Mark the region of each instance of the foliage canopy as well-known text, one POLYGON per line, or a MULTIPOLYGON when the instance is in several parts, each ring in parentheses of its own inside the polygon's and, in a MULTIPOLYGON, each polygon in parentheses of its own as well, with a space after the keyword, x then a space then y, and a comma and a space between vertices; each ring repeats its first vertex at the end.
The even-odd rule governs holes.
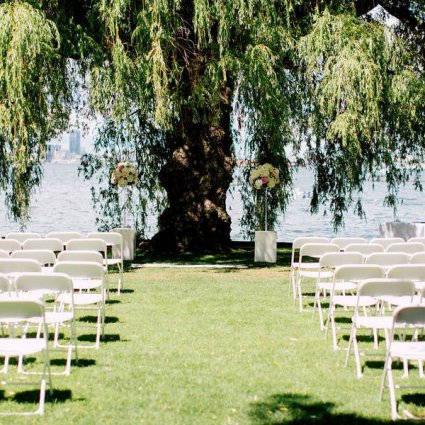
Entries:
MULTIPOLYGON (((140 175, 140 209, 146 214, 146 198, 158 198, 160 172, 180 148, 176 140, 193 138, 187 123, 207 129, 209 133, 231 133, 234 153, 250 160, 271 163, 279 168, 283 183, 270 199, 271 204, 284 210, 290 199, 294 163, 310 165, 314 171, 312 212, 324 205, 332 212, 334 226, 342 225, 345 211, 352 205, 362 214, 361 193, 366 178, 376 178, 378 171, 385 169, 388 189, 387 204, 396 206, 398 187, 414 174, 417 187, 424 157, 425 113, 424 37, 425 33, 425 7, 422 1, 398 2, 387 0, 382 3, 401 23, 389 26, 387 18, 367 14, 375 5, 373 1, 243 0, 153 0, 142 2, 127 0, 75 1, 72 8, 62 1, 27 1, 4 1, 0 6, 0 82, 3 94, 0 106, 2 189, 6 191, 13 217, 26 219, 29 196, 42 174, 40 163, 47 139, 65 127, 77 86, 89 89, 88 113, 102 115, 105 119, 96 142, 96 149, 106 160, 88 156, 83 163, 85 175, 90 176, 102 169, 104 187, 95 195, 113 213, 118 197, 117 190, 109 185, 109 174, 114 163, 122 159, 136 159, 140 175), (225 115, 230 115, 227 126, 222 123, 225 115)), ((245 224, 251 225, 255 219, 252 190, 245 187, 243 193, 246 207, 245 224)), ((226 158, 220 166, 232 171, 233 167, 226 158)), ((198 184, 208 184, 201 172, 198 184)), ((206 143, 200 136, 199 144, 206 143)))

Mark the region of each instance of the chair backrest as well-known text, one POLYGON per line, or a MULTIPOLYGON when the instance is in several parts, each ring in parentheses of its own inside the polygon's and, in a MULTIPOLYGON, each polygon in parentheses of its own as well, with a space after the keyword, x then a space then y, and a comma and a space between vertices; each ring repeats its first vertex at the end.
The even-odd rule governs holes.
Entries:
POLYGON ((71 293, 73 292, 73 283, 69 275, 62 273, 53 273, 25 273, 17 277, 15 283, 17 291, 28 292, 34 291, 35 292, 40 292, 48 294, 71 293))
POLYGON ((55 252, 62 251, 63 247, 63 244, 61 240, 56 238, 46 238, 42 239, 41 238, 37 239, 29 239, 25 240, 22 244, 22 248, 25 250, 41 249, 54 251, 55 252))
POLYGON ((0 273, 0 292, 9 292, 10 290, 11 285, 8 277, 7 276, 7 275, 0 273))
POLYGON ((9 258, 7 259, 0 259, 0 273, 8 274, 12 273, 27 272, 41 272, 41 267, 40 263, 32 259, 25 259, 9 258))
POLYGON ((295 250, 300 249, 304 244, 309 243, 329 243, 329 239, 325 237, 299 237, 293 240, 292 249, 295 250))
POLYGON ((422 243, 416 242, 406 242, 404 243, 397 243, 389 245, 386 249, 386 252, 402 252, 406 253, 413 254, 417 252, 425 251, 425 247, 422 243))
POLYGON ((416 291, 414 283, 410 280, 400 279, 391 279, 386 278, 382 279, 367 279, 366 281, 362 282, 358 289, 358 293, 357 293, 359 297, 364 296, 377 297, 386 296, 399 297, 403 297, 407 296, 413 298, 416 291))
POLYGON ((425 252, 419 252, 412 255, 411 255, 410 259, 410 263, 415 264, 425 264, 425 252))
POLYGON ((388 270, 387 277, 390 278, 405 279, 418 280, 425 281, 425 264, 405 264, 403 265, 397 265, 392 267, 388 270))
POLYGON ((12 239, 0 239, 0 249, 5 251, 12 252, 16 250, 20 250, 21 248, 21 244, 18 240, 12 239))
POLYGON ((46 238, 52 238, 59 239, 64 244, 68 242, 69 240, 74 239, 79 239, 84 237, 81 233, 72 231, 56 231, 54 232, 49 232, 46 236, 46 238))
POLYGON ((55 264, 56 260, 55 254, 52 250, 42 249, 29 249, 27 250, 25 249, 20 251, 15 251, 11 254, 11 258, 24 259, 32 259, 38 262, 41 266, 47 265, 51 265, 55 264))
POLYGON ((106 259, 107 247, 105 240, 92 238, 90 239, 72 239, 66 243, 66 250, 72 251, 75 250, 85 250, 101 252, 106 259))
POLYGON ((32 232, 8 232, 10 233, 6 234, 6 239, 13 239, 18 241, 22 244, 25 240, 30 239, 41 238, 41 234, 32 232))
POLYGON ((402 306, 394 310, 393 317, 394 328, 401 325, 421 327, 425 327, 425 306, 420 306, 414 305, 416 306, 402 306))
POLYGON ((103 280, 105 272, 103 267, 99 263, 84 261, 79 262, 69 261, 65 261, 61 262, 57 262, 52 271, 67 274, 71 277, 78 278, 99 279, 103 280))
POLYGON ((0 258, 8 258, 9 256, 9 252, 5 250, 0 249, 0 258))
POLYGON ((336 268, 334 275, 334 280, 349 281, 359 281, 367 279, 376 278, 381 278, 385 277, 385 273, 384 269, 380 266, 376 265, 364 264, 360 264, 356 265, 343 265, 336 268))
POLYGON ((369 243, 353 243, 355 244, 350 244, 345 247, 345 251, 348 252, 358 252, 363 254, 364 255, 368 255, 374 253, 381 252, 385 251, 382 245, 369 243))
POLYGON ((401 264, 405 264, 409 263, 410 259, 410 255, 406 253, 394 252, 381 252, 379 253, 374 253, 367 256, 366 260, 366 264, 374 264, 384 266, 391 266, 401 264))
POLYGON ((64 251, 59 253, 57 259, 58 262, 68 261, 78 261, 76 262, 86 261, 95 262, 103 265, 103 257, 101 253, 96 251, 64 251))
POLYGON ((96 239, 100 239, 104 241, 113 247, 118 247, 119 251, 119 258, 123 257, 123 235, 117 232, 92 232, 87 235, 87 238, 92 239, 92 238, 96 239))
POLYGON ((425 245, 425 237, 413 237, 409 239, 406 241, 409 243, 421 243, 425 245))
POLYGON ((327 253, 322 256, 319 261, 321 267, 328 268, 335 268, 342 265, 355 264, 363 264, 363 254, 356 252, 333 252, 331 253, 327 253))
MULTIPOLYGON (((37 301, 12 300, 8 300, 2 299, 0 302, 0 322, 8 321, 11 322, 17 322, 26 321, 30 319, 38 318, 44 320, 44 307, 42 303, 37 301)), ((31 338, 31 333, 27 334, 27 338, 31 338)), ((47 342, 47 336, 46 338, 46 344, 47 342)))
POLYGON ((403 243, 405 242, 403 238, 397 237, 390 237, 388 238, 375 238, 370 241, 370 243, 377 244, 381 245, 385 249, 390 245, 394 243, 403 243))
POLYGON ((334 252, 338 252, 339 248, 336 244, 326 243, 307 243, 302 246, 300 250, 300 262, 303 257, 319 258, 326 253, 334 252))
POLYGON ((340 250, 344 250, 346 246, 356 243, 365 243, 369 242, 364 238, 360 237, 336 237, 331 240, 331 243, 338 245, 340 250))

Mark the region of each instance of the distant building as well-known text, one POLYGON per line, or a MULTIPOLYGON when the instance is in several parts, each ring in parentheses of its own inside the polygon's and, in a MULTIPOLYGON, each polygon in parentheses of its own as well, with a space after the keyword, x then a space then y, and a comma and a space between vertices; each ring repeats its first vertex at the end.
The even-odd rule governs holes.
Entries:
POLYGON ((61 145, 57 144, 47 144, 46 161, 49 162, 55 161, 61 158, 61 145))
POLYGON ((72 154, 77 155, 81 155, 81 133, 79 129, 75 129, 74 131, 73 129, 69 135, 69 151, 72 156, 72 154))

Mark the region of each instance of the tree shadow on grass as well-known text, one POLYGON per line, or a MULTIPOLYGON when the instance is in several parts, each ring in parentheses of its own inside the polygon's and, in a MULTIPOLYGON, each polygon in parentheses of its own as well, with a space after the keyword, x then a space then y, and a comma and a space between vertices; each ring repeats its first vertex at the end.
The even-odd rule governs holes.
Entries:
POLYGON ((108 305, 116 304, 120 304, 121 302, 120 300, 114 299, 113 300, 111 299, 107 300, 104 302, 108 305))
MULTIPOLYGON (((83 316, 78 318, 78 321, 88 323, 97 323, 97 317, 95 316, 83 316)), ((119 318, 114 316, 106 316, 105 319, 105 324, 115 323, 119 322, 119 318)))
MULTIPOLYGON (((122 294, 133 293, 135 292, 134 289, 121 289, 120 293, 122 294)), ((112 289, 110 289, 109 292, 114 293, 118 293, 118 289, 116 288, 112 289)), ((114 300, 112 301, 116 301, 120 302, 119 300, 114 300)), ((133 271, 133 269, 130 270, 133 271)))
MULTIPOLYGON (((38 404, 40 395, 39 389, 32 390, 28 390, 17 392, 10 397, 6 397, 4 390, 0 391, 0 400, 11 400, 18 403, 29 404, 38 404)), ((46 402, 55 403, 63 403, 67 401, 72 400, 72 390, 57 390, 53 389, 52 393, 46 388, 46 396, 45 398, 46 402)))
MULTIPOLYGON (((124 342, 127 340, 121 340, 120 335, 118 334, 105 334, 101 339, 101 343, 120 342, 124 342)), ((77 339, 82 342, 89 342, 94 343, 96 340, 96 335, 94 334, 87 334, 85 335, 79 335, 77 339)), ((85 347, 80 347, 83 348, 85 347)))
MULTIPOLYGON (((94 366, 96 365, 96 361, 93 359, 79 358, 77 362, 75 359, 71 360, 71 365, 72 367, 83 368, 94 366)), ((51 366, 64 367, 65 367, 66 363, 66 359, 51 359, 50 362, 51 366)))
MULTIPOLYGON (((287 394, 278 394, 272 395, 265 400, 254 403, 250 406, 249 415, 254 425, 300 425, 309 424, 332 425, 350 425, 354 424, 361 425, 376 425, 391 424, 395 422, 388 420, 383 420, 363 417, 355 414, 334 412, 335 407, 335 403, 317 401, 307 395, 293 394, 289 393, 287 394)), ((398 421, 398 423, 412 423, 407 421, 398 421)), ((390 413, 390 409, 388 405, 388 416, 390 413)))

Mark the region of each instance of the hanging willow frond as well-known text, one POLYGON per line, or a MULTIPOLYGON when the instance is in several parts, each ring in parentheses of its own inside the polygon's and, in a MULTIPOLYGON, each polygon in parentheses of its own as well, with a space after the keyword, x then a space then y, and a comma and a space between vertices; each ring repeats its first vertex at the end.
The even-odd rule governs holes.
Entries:
POLYGON ((64 127, 67 121, 69 88, 66 78, 67 70, 66 61, 59 56, 60 35, 54 23, 46 18, 44 14, 27 3, 17 1, 0 5, 0 136, 1 141, 0 160, 3 170, 0 180, 1 187, 6 193, 6 201, 14 218, 22 220, 27 219, 30 194, 39 183, 42 173, 41 162, 45 152, 46 141, 64 127))

